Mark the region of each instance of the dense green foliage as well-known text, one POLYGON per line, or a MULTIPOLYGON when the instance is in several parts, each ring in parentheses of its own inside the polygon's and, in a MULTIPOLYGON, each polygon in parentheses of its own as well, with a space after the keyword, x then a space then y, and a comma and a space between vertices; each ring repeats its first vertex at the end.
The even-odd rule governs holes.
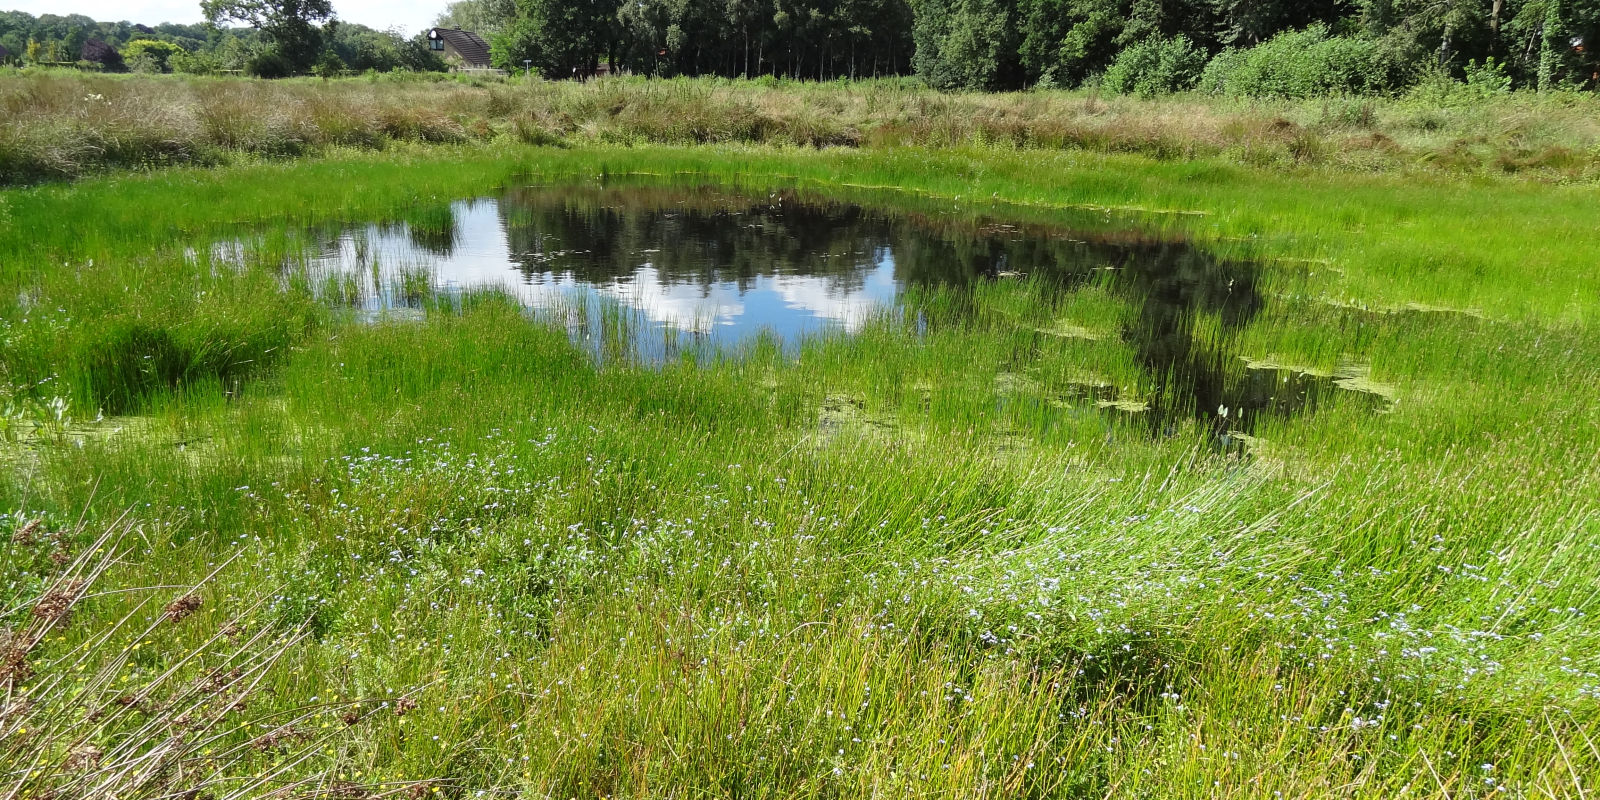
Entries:
POLYGON ((517 17, 516 0, 456 0, 449 3, 435 19, 435 27, 459 27, 464 30, 477 32, 487 40, 491 40, 517 17))
POLYGON ((1329 35, 1327 27, 1316 25, 1301 31, 1285 32, 1256 47, 1244 50, 1228 49, 1219 54, 1206 69, 1202 82, 1205 92, 1254 97, 1303 98, 1347 94, 1367 94, 1400 85, 1404 65, 1389 61, 1377 41, 1329 35))
POLYGON ((5 60, 20 64, 35 59, 49 63, 71 63, 79 60, 86 44, 92 41, 105 43, 116 51, 134 39, 151 39, 173 43, 192 53, 217 47, 217 39, 230 33, 216 30, 210 26, 164 23, 154 27, 126 22, 99 22, 82 15, 41 15, 37 17, 19 11, 0 11, 0 44, 9 54, 5 60))
POLYGON ((347 69, 358 71, 442 71, 444 66, 419 36, 408 37, 396 31, 378 31, 362 25, 332 21, 318 26, 294 14, 252 15, 247 24, 261 23, 261 27, 228 28, 209 23, 184 25, 166 23, 154 27, 126 22, 97 22, 81 15, 34 17, 22 12, 0 12, 0 45, 10 54, 3 60, 22 65, 75 64, 81 68, 109 72, 133 71, 202 74, 241 72, 270 78, 306 73, 328 53, 347 69))
POLYGON ((325 48, 325 29, 321 24, 333 20, 334 12, 330 0, 202 0, 201 6, 208 22, 214 25, 230 22, 243 23, 260 32, 266 45, 254 55, 249 65, 250 73, 264 77, 286 77, 308 71, 325 48))
POLYGON ((543 74, 552 77, 567 77, 592 74, 603 60, 609 61, 616 41, 603 35, 616 13, 616 3, 597 0, 570 2, 566 0, 521 0, 518 15, 509 29, 496 37, 492 53, 495 63, 509 69, 528 61, 543 74))
POLYGON ((1196 49, 1185 36, 1180 35, 1169 39, 1157 36, 1136 42, 1123 50, 1105 73, 1102 84, 1106 90, 1120 94, 1132 94, 1142 97, 1185 90, 1194 85, 1205 66, 1205 55, 1196 49))
POLYGON ((126 45, 121 54, 131 70, 137 72, 156 73, 170 71, 170 61, 175 54, 185 52, 182 48, 175 44, 161 40, 135 39, 126 45))
MULTIPOLYGON (((1181 35, 1221 61, 1215 71, 1228 71, 1235 62, 1254 62, 1258 74, 1274 62, 1290 60, 1288 82, 1322 93, 1382 91, 1406 86, 1427 70, 1441 68, 1460 75, 1468 63, 1494 57, 1506 66, 1517 85, 1549 88, 1567 84, 1595 88, 1595 47, 1578 47, 1578 40, 1593 42, 1600 33, 1600 7, 1590 2, 1558 2, 1458 3, 1365 2, 1354 6, 1336 3, 1190 1, 1158 4, 1117 0, 1037 0, 1008 4, 995 0, 980 11, 963 0, 929 0, 918 6, 919 17, 967 19, 974 30, 991 30, 1001 41, 1021 43, 1013 60, 996 61, 959 49, 917 62, 935 84, 971 89, 996 85, 1014 89, 1040 80, 1071 86, 1111 67, 1125 47, 1148 47, 1148 40, 1181 35)), ((1282 79, 1266 78, 1263 94, 1283 94, 1282 79)), ((1229 91, 1252 94, 1257 85, 1246 79, 1229 91)))
MULTIPOLYGON (((1259 98, 1395 92, 1442 75, 1462 81, 1493 59, 1501 81, 1511 88, 1595 90, 1600 74, 1600 0, 1507 0, 1441 3, 1400 0, 1290 2, 1286 0, 880 0, 643 0, 456 0, 438 16, 438 23, 478 30, 492 43, 495 65, 513 71, 530 62, 549 78, 589 76, 602 68, 663 77, 704 75, 817 79, 916 74, 933 88, 995 90, 1104 84, 1109 91, 1148 95, 1194 85, 1197 60, 1209 61, 1203 86, 1214 92, 1259 98)), ((306 73, 329 50, 351 70, 441 69, 419 40, 349 25, 317 25, 333 12, 322 2, 232 3, 241 13, 226 15, 216 0, 214 19, 243 21, 252 27, 231 32, 208 26, 143 26, 97 23, 82 17, 0 15, 0 43, 15 61, 108 63, 84 50, 87 41, 122 43, 138 37, 170 41, 186 51, 175 67, 197 72, 244 68, 266 76, 306 73)))
MULTIPOLYGON (((562 2, 558 0, 520 0, 514 15, 495 26, 505 30, 494 39, 497 66, 520 69, 523 59, 530 59, 549 77, 590 74, 601 62, 640 74, 667 77, 679 75, 774 76, 819 80, 840 77, 868 77, 906 73, 911 67, 911 11, 903 0, 831 0, 822 6, 788 0, 736 0, 727 4, 686 3, 669 0, 562 2)), ((451 6, 449 17, 494 18, 488 0, 464 0, 451 6)))
POLYGON ((939 89, 1016 89, 1036 85, 1074 87, 1111 69, 1125 49, 1139 47, 1128 59, 1145 59, 1152 42, 1185 39, 1206 58, 1221 58, 1213 73, 1230 72, 1235 63, 1255 63, 1229 92, 1273 94, 1304 91, 1369 93, 1404 88, 1439 68, 1461 79, 1469 65, 1495 58, 1516 87, 1595 89, 1600 35, 1600 5, 1591 0, 1513 0, 1492 3, 1429 3, 1392 0, 1293 2, 1286 0, 1181 0, 1159 3, 1132 0, 864 0, 791 3, 787 0, 743 0, 730 4, 702 2, 567 3, 526 0, 514 9, 504 0, 460 0, 443 19, 476 21, 501 35, 502 66, 512 67, 529 57, 554 78, 586 73, 601 63, 649 75, 768 75, 821 79, 914 72, 939 89), (1279 70, 1293 75, 1262 76, 1269 62, 1286 58, 1295 63, 1279 70))

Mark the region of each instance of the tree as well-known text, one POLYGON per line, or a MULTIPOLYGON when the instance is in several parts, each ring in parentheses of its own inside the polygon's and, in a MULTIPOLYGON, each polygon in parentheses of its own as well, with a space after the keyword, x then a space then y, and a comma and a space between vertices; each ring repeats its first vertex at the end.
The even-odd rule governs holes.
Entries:
POLYGON ((267 41, 270 48, 252 61, 251 70, 266 77, 280 77, 305 71, 313 64, 324 49, 325 39, 334 20, 331 0, 202 0, 201 6, 208 22, 218 25, 228 22, 240 22, 260 31, 267 41), (320 30, 318 23, 326 23, 320 30))
POLYGON ((1536 74, 1537 89, 1545 91, 1566 87, 1595 87, 1600 81, 1600 61, 1595 57, 1600 44, 1600 0, 1532 0, 1519 9, 1515 19, 1527 21, 1521 28, 1531 44, 1527 51, 1528 69, 1536 74), (1534 39, 1538 40, 1537 46, 1531 45, 1534 39))
POLYGON ((119 72, 126 68, 123 57, 112 45, 97 39, 87 39, 80 48, 79 57, 80 61, 96 64, 104 71, 119 72))
POLYGON ((1285 30, 1301 28, 1319 22, 1331 25, 1350 10, 1348 4, 1339 0, 1215 0, 1221 31, 1219 43, 1239 47, 1254 46, 1285 30))
POLYGON ((618 13, 619 53, 631 69, 649 75, 661 75, 668 61, 667 38, 669 26, 676 24, 671 6, 662 0, 632 0, 621 4, 618 13))
POLYGON ((325 80, 329 78, 340 74, 349 67, 334 50, 330 49, 323 52, 312 69, 313 74, 325 80))
POLYGON ((617 9, 615 0, 518 0, 518 18, 512 26, 493 41, 492 56, 495 65, 514 71, 527 59, 546 76, 555 77, 590 74, 596 69, 602 57, 610 55, 616 41, 617 9))
POLYGON ((917 73, 931 86, 941 89, 989 90, 1019 88, 1023 82, 1018 55, 1020 42, 1014 21, 1016 8, 997 0, 921 0, 916 9, 914 61, 917 73))
POLYGON ((1024 68, 1031 80, 1049 79, 1049 83, 1060 86, 1073 86, 1106 67, 1116 55, 1129 12, 1128 4, 1123 0, 1035 0, 1024 22, 1022 55, 1024 68))
POLYGON ((330 28, 327 35, 327 52, 336 56, 345 64, 338 69, 385 72, 396 70, 425 71, 444 71, 445 64, 428 49, 424 33, 410 39, 398 29, 379 31, 360 24, 343 23, 330 28))
POLYGON ((183 49, 172 43, 156 40, 138 39, 129 42, 123 49, 122 56, 136 71, 157 72, 171 72, 170 61, 174 55, 184 53, 183 49))
POLYGON ((491 40, 514 22, 517 15, 517 7, 514 0, 457 0, 448 4, 445 10, 437 16, 434 23, 436 27, 459 27, 465 30, 476 32, 487 40, 491 40))

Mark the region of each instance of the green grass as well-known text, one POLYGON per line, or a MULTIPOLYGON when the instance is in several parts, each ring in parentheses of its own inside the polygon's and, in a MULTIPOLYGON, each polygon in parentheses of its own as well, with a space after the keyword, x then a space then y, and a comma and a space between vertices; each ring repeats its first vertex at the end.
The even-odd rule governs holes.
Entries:
MULTIPOLYGON (((263 231, 274 247, 294 246, 276 226, 352 221, 424 219, 454 199, 514 180, 567 180, 613 173, 642 173, 735 185, 784 185, 823 189, 848 199, 1038 220, 1059 219, 1069 206, 1074 224, 1129 225, 1197 238, 1226 251, 1262 258, 1304 259, 1299 270, 1284 269, 1285 290, 1364 308, 1404 308, 1408 303, 1506 317, 1535 317, 1563 323, 1583 323, 1599 295, 1591 188, 1489 180, 1279 173, 1216 163, 1162 163, 1131 156, 908 149, 883 153, 746 151, 663 148, 564 151, 509 148, 495 152, 426 150, 211 171, 177 170, 146 176, 10 191, 0 211, 0 280, 19 287, 30 281, 78 280, 89 293, 114 284, 87 262, 136 247, 150 248, 154 259, 178 235, 192 242, 235 238, 245 231, 263 231), (58 263, 81 265, 68 276, 54 266, 58 263), (1113 218, 1094 222, 1097 209, 1113 218)), ((177 280, 158 267, 134 285, 140 290, 177 280)), ((119 259, 113 269, 133 269, 119 259)))
MULTIPOLYGON (((0 767, 25 795, 94 773, 82 766, 20 779, 25 763, 63 764, 92 745, 105 763, 172 742, 177 697, 223 663, 205 638, 232 622, 264 677, 241 711, 216 701, 193 713, 221 737, 171 758, 185 767, 120 796, 203 788, 220 796, 259 796, 251 775, 292 782, 300 793, 374 791, 537 797, 1152 796, 1588 797, 1600 765, 1596 604, 1600 533, 1600 344, 1590 323, 1597 301, 1592 189, 1521 183, 1269 172, 1105 154, 926 150, 790 152, 654 148, 563 151, 468 148, 158 174, 6 192, 0 254, 8 402, 3 572, 5 625, 32 632, 34 599, 70 577, 49 555, 118 552, 75 609, 30 648, 35 677, 8 679, 0 767), (493 293, 421 298, 422 318, 359 323, 295 266, 309 227, 370 220, 438 221, 449 201, 520 181, 627 180, 792 188, 970 224, 974 217, 1186 237, 1222 255, 1262 259, 1265 308, 1240 330, 1198 317, 1205 345, 1321 371, 1358 362, 1399 401, 1382 414, 1346 401, 1259 426, 1246 450, 1220 448, 1193 422, 1166 436, 1049 402, 1090 373, 1134 395, 1150 389, 1128 341, 1056 333, 1112 331, 1139 312, 1108 283, 1059 294, 1027 279, 906 297, 930 322, 924 335, 897 313, 786 350, 768 337, 656 366, 593 360, 558 327, 493 293), (162 623, 159 608, 195 590, 204 602, 185 620, 162 623), (212 242, 252 241, 240 261, 211 261, 212 242), (134 710, 84 721, 122 695, 152 697, 134 710), (272 658, 255 652, 281 635, 304 637, 272 658), (73 683, 78 653, 98 679, 73 683)), ((603 326, 625 336, 630 321, 613 309, 603 326)))

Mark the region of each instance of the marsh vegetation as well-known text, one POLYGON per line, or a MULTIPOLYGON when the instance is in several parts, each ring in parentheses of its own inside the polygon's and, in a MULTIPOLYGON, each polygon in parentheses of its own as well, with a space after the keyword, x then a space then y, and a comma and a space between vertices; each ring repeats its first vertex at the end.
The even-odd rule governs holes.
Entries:
MULTIPOLYGON (((1600 363, 1591 186, 1507 177, 1248 167, 1216 159, 998 147, 774 149, 656 147, 410 147, 14 189, 0 196, 0 376, 5 380, 0 583, 0 770, 16 797, 315 796, 918 796, 1585 797, 1600 766, 1600 629, 1595 623, 1600 363)), ((660 88, 608 83, 554 87, 412 87, 485 99, 517 90, 579 98, 660 88)), ((748 84, 684 84, 711 93, 766 92, 748 84)), ((1081 108, 1085 96, 1012 98, 1081 108)))
POLYGON ((991 151, 1125 153, 1165 162, 1231 165, 1285 171, 1522 177, 1547 182, 1593 182, 1600 154, 1596 95, 1579 92, 1488 94, 1447 78, 1396 96, 1259 99, 1188 93, 1141 99, 1092 90, 945 95, 910 79, 814 83, 766 80, 612 78, 586 82, 465 79, 409 75, 333 80, 266 81, 182 76, 100 76, 32 71, 0 80, 0 183, 19 184, 118 170, 244 163, 350 151, 408 151, 442 144, 504 151, 525 145, 638 147, 650 145, 860 149, 971 148, 991 151))

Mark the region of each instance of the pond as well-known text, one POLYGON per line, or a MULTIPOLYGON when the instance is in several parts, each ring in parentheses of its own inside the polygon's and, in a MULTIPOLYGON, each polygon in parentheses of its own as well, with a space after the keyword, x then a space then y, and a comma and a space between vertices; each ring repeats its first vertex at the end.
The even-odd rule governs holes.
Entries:
MULTIPOLYGON (((610 311, 628 318, 630 346, 647 360, 670 358, 685 343, 728 345, 761 332, 792 346, 808 334, 857 331, 877 314, 913 314, 918 331, 928 324, 921 310, 904 302, 913 291, 982 298, 984 287, 1012 281, 1035 293, 1062 295, 1094 286, 1115 296, 1125 309, 1111 335, 1130 348, 1145 377, 1132 395, 1091 381, 1053 398, 1092 405, 1108 414, 1137 419, 1159 433, 1181 416, 1203 420, 1219 431, 1250 432, 1259 416, 1301 414, 1335 395, 1382 411, 1391 400, 1356 369, 1326 374, 1247 360, 1225 345, 1264 308, 1260 267, 1250 261, 1218 257, 1204 247, 1126 229, 1011 223, 998 219, 876 208, 782 192, 753 195, 711 187, 594 186, 521 187, 494 196, 456 202, 400 224, 351 226, 322 240, 312 262, 329 294, 372 315, 400 313, 431 295, 497 288, 532 309, 564 311, 574 319, 574 338, 593 339, 590 321, 610 311)), ((1036 336, 1096 336, 1065 324, 1033 329, 1036 336)))

